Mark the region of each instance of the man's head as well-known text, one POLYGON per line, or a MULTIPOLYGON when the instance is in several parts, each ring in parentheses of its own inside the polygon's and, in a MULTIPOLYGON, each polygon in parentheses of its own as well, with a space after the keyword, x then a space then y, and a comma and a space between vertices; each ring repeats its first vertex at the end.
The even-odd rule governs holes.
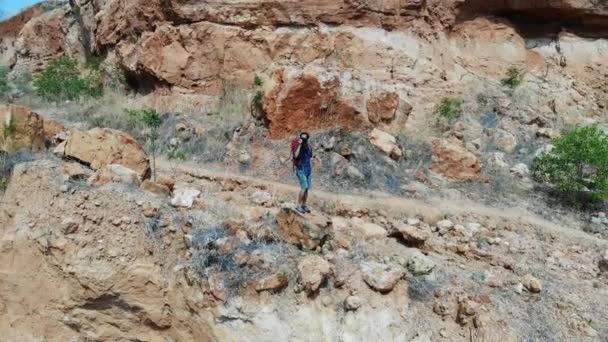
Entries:
POLYGON ((300 139, 301 139, 303 143, 307 143, 310 137, 310 135, 306 132, 304 132, 300 134, 300 139))

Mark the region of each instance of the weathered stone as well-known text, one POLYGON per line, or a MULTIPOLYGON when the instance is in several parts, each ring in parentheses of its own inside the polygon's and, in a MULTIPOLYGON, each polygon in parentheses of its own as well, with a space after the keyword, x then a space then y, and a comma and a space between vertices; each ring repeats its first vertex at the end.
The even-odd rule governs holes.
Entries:
POLYGON ((148 179, 142 182, 141 187, 144 190, 158 195, 165 196, 170 196, 171 194, 171 190, 166 186, 157 182, 154 182, 148 179))
POLYGON ((151 172, 148 158, 142 147, 130 136, 123 132, 111 129, 95 128, 87 132, 77 131, 73 131, 68 138, 68 139, 59 145, 56 150, 66 157, 74 158, 89 165, 92 169, 97 170, 106 165, 113 164, 118 164, 130 169, 134 170, 141 179, 145 179, 149 178, 151 172))
POLYGON ((432 260, 423 254, 419 252, 414 252, 407 256, 406 266, 411 273, 416 276, 428 274, 432 272, 436 265, 432 260))
POLYGON ((405 241, 414 244, 422 244, 431 238, 431 232, 415 226, 405 224, 397 226, 397 230, 402 236, 405 241))
POLYGON ((361 270, 363 279, 368 286, 377 291, 383 293, 387 293, 391 291, 399 281, 403 275, 403 272, 399 269, 383 264, 371 261, 369 262, 365 262, 361 264, 361 270))
POLYGON ((598 264, 600 269, 600 271, 608 273, 608 250, 606 250, 600 257, 598 264))
POLYGON ((135 171, 121 165, 115 164, 110 164, 104 166, 95 172, 88 180, 88 184, 95 186, 99 186, 111 183, 118 183, 131 184, 139 186, 140 182, 139 176, 135 171))
POLYGON ((143 215, 148 218, 153 218, 158 216, 158 212, 159 210, 158 206, 154 205, 150 203, 146 203, 144 204, 143 205, 143 215))
POLYGON ((520 178, 524 178, 528 176, 529 174, 529 169, 527 165, 522 163, 518 163, 520 164, 517 164, 510 169, 511 174, 512 174, 520 178))
POLYGON ((481 173, 481 164, 477 157, 466 149, 461 142, 452 140, 443 140, 435 139, 432 143, 432 161, 431 170, 453 180, 462 181, 476 181, 485 180, 481 173))
POLYGON ((345 310, 350 311, 355 311, 357 310, 363 305, 364 301, 361 297, 355 296, 350 296, 346 298, 344 302, 344 306, 345 310))
POLYGON ((72 162, 67 162, 69 163, 64 163, 62 168, 65 178, 72 180, 80 180, 87 179, 91 176, 92 172, 90 169, 86 168, 80 164, 72 162))
POLYGON ((499 150, 506 153, 512 153, 517 145, 517 141, 514 135, 508 132, 501 130, 497 133, 496 143, 499 150))
POLYGON ((289 280, 287 276, 283 274, 277 273, 262 279, 258 281, 255 288, 258 292, 271 290, 272 291, 277 291, 282 289, 289 284, 289 280))
MULTIPOLYGON (((368 120, 375 124, 382 122, 390 123, 394 120, 399 104, 399 94, 392 92, 388 93, 383 93, 376 97, 372 97, 367 101, 368 120)), ((411 113, 411 105, 409 110, 411 113)))
POLYGON ((504 158, 505 154, 501 152, 493 152, 488 159, 489 166, 498 169, 500 169, 508 167, 508 165, 504 160, 504 158))
POLYGON ((7 152, 11 152, 19 149, 26 148, 35 151, 41 151, 45 148, 44 137, 44 122, 42 117, 25 107, 10 104, 8 105, 0 105, 0 132, 4 132, 0 137, 0 150, 7 152))
POLYGON ((377 224, 365 221, 359 218, 354 218, 351 220, 352 224, 352 229, 361 235, 365 239, 383 238, 387 236, 387 230, 381 226, 377 224))
POLYGON ((171 205, 175 207, 180 207, 191 208, 193 205, 196 198, 201 194, 200 190, 188 188, 178 188, 174 190, 173 196, 171 200, 171 205))
POLYGON ((330 264, 324 259, 315 255, 308 255, 299 261, 297 268, 299 272, 299 282, 307 293, 312 293, 317 291, 321 285, 327 278, 327 277, 331 272, 330 264))
POLYGON ((402 157, 403 153, 397 142, 396 138, 390 134, 375 128, 369 135, 368 137, 371 143, 393 159, 397 160, 402 157))
POLYGON ((521 280, 521 282, 526 289, 531 292, 536 293, 540 293, 542 290, 542 285, 540 281, 532 275, 530 274, 526 274, 521 280))
POLYGON ((65 234, 72 234, 76 232, 79 229, 80 225, 80 221, 74 218, 70 217, 66 218, 62 221, 62 232, 65 234))
POLYGON ((175 185, 176 182, 174 178, 169 176, 163 175, 162 175, 158 177, 156 181, 157 183, 163 185, 169 189, 171 191, 174 189, 175 185))
POLYGON ((451 229, 455 226, 453 222, 449 220, 442 220, 438 222, 437 223, 437 227, 443 230, 447 230, 451 229))
POLYGON ((479 304, 471 300, 464 300, 459 303, 457 315, 457 322, 462 325, 467 325, 472 323, 474 318, 477 314, 477 309, 478 311, 479 304))
POLYGON ((279 68, 274 74, 269 83, 271 87, 264 98, 264 109, 266 113, 266 118, 269 122, 270 134, 271 138, 280 138, 288 136, 297 130, 311 130, 335 127, 357 128, 363 125, 364 119, 356 109, 342 98, 339 92, 341 85, 339 78, 332 78, 322 83, 316 76, 302 72, 294 73, 288 73, 279 68))
POLYGON ((271 204, 273 199, 271 194, 269 192, 263 191, 256 191, 251 195, 251 199, 255 204, 262 205, 271 204))
POLYGON ((314 249, 320 246, 329 234, 331 226, 331 220, 321 214, 315 213, 303 215, 299 213, 294 209, 289 207, 283 207, 277 216, 277 221, 280 237, 286 242, 303 247, 307 249, 314 249))

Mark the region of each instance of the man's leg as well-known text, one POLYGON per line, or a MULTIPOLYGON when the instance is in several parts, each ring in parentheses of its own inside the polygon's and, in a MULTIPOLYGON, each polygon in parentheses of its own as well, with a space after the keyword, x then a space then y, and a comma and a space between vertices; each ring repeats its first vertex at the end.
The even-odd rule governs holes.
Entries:
POLYGON ((297 205, 298 207, 302 207, 305 202, 305 194, 306 190, 302 189, 299 193, 298 196, 298 200, 297 205))
POLYGON ((302 207, 306 208, 306 205, 308 197, 309 190, 307 189, 306 189, 302 191, 302 202, 301 200, 302 207))
POLYGON ((304 193, 302 206, 306 212, 310 213, 312 211, 307 207, 307 203, 310 187, 311 189, 311 177, 309 173, 307 176, 306 174, 306 185, 307 185, 305 190, 304 193))

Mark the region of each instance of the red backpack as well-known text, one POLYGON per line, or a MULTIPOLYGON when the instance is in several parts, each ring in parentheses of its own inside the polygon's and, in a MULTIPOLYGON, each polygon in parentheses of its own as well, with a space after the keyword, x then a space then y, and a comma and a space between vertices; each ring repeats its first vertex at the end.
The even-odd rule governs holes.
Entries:
POLYGON ((291 149, 291 158, 293 163, 294 169, 297 165, 298 159, 297 157, 296 159, 295 152, 297 148, 300 144, 301 143, 301 139, 298 137, 296 137, 291 143, 290 145, 291 149))

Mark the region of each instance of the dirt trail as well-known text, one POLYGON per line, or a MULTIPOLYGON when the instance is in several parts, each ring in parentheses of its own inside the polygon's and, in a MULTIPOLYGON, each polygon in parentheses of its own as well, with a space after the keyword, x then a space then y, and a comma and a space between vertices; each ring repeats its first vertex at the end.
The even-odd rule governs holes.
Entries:
MULTIPOLYGON (((494 218, 504 219, 523 224, 530 224, 542 229, 547 233, 557 233, 564 237, 574 240, 580 240, 600 246, 608 246, 608 241, 601 239, 577 229, 568 228, 549 221, 523 208, 517 207, 509 207, 501 208, 491 207, 464 199, 456 200, 447 200, 435 198, 426 201, 397 197, 383 192, 371 191, 366 194, 342 193, 336 193, 320 189, 314 189, 312 201, 325 201, 343 204, 349 206, 389 210, 398 212, 411 216, 419 216, 429 220, 438 220, 448 217, 470 214, 482 215, 494 218)), ((300 188, 295 185, 287 184, 267 179, 253 177, 215 169, 203 169, 199 166, 188 163, 178 163, 162 160, 157 165, 159 172, 172 174, 181 173, 197 178, 220 182, 229 179, 236 180, 243 184, 247 184, 256 187, 262 187, 275 194, 287 194, 295 197, 300 188)))

